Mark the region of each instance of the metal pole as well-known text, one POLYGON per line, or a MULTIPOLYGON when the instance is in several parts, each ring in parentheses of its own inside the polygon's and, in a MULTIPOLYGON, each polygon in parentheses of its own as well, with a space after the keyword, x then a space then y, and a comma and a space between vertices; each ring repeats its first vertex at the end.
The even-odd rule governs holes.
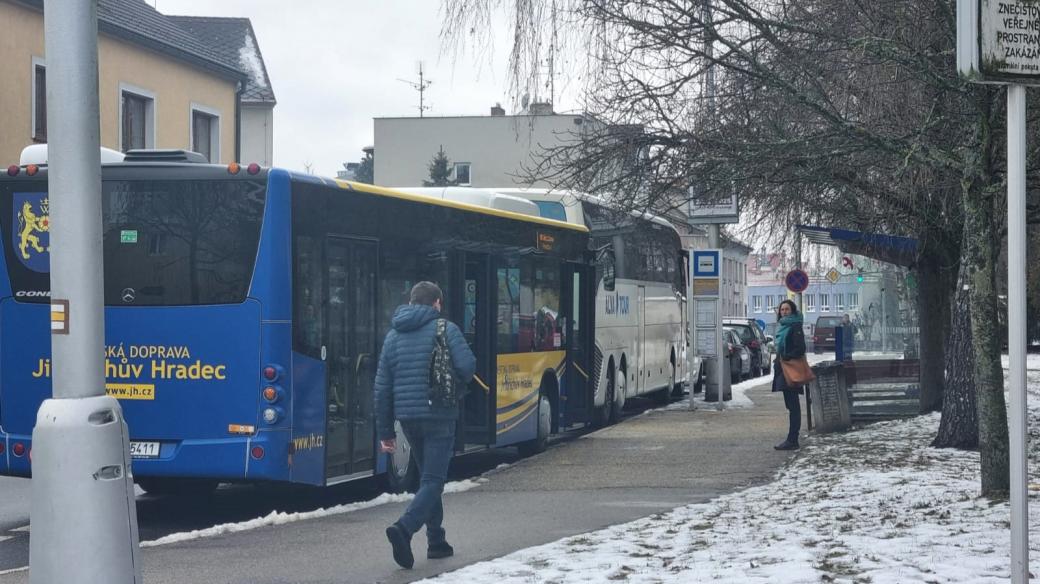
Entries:
POLYGON ((1008 274, 1009 386, 1010 400, 1009 419, 1011 524, 1011 575, 1013 584, 1026 584, 1029 580, 1029 564, 1027 474, 1026 452, 1027 442, 1026 345, 1026 118, 1026 91, 1023 85, 1008 85, 1008 274))
MULTIPOLYGON (((796 228, 795 255, 796 269, 802 270, 802 239, 800 229, 796 228)), ((799 313, 804 315, 803 296, 803 292, 798 292, 796 295, 797 306, 799 313)))
POLYGON ((97 0, 45 0, 45 40, 47 64, 48 184, 50 226, 51 332, 53 398, 42 403, 33 432, 33 486, 31 510, 30 577, 32 583, 77 582, 90 584, 139 582, 138 537, 127 431, 118 402, 105 394, 103 271, 98 79, 97 0))
POLYGON ((724 409, 724 390, 725 376, 728 372, 725 369, 724 349, 725 345, 722 334, 722 320, 723 304, 721 288, 724 260, 721 253, 720 230, 720 224, 709 224, 708 228, 709 248, 720 250, 719 256, 720 296, 716 304, 716 339, 715 378, 718 395, 716 407, 720 411, 724 409))

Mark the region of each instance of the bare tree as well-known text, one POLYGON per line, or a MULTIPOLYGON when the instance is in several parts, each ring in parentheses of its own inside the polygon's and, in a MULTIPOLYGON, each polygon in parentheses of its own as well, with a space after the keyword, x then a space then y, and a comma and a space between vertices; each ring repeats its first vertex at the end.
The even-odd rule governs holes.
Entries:
MULTIPOLYGON (((445 21, 445 36, 456 39, 473 31, 467 13, 487 15, 505 4, 513 9, 515 46, 535 47, 550 25, 542 17, 548 4, 564 9, 592 59, 585 73, 585 105, 602 129, 587 133, 581 142, 554 148, 528 173, 560 186, 608 193, 628 207, 658 207, 684 204, 688 192, 701 199, 736 190, 751 221, 783 239, 794 222, 810 222, 914 237, 920 242, 913 257, 886 258, 886 249, 864 254, 910 264, 919 274, 923 408, 936 410, 942 405, 945 337, 950 325, 950 302, 962 256, 969 276, 970 327, 976 362, 974 381, 979 393, 979 430, 985 493, 994 495, 1008 488, 1007 432, 998 338, 996 256, 1002 237, 1001 191, 1004 179, 999 128, 1004 115, 1002 92, 962 82, 954 73, 955 4, 954 0, 683 0, 441 0, 456 21, 445 21)), ((512 60, 513 79, 537 78, 529 60, 512 60)))

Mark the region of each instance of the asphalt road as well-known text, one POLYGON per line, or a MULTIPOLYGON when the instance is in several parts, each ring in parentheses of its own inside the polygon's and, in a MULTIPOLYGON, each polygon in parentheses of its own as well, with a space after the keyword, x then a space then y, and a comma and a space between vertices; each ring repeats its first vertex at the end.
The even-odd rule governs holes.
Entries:
MULTIPOLYGON (((727 411, 671 409, 631 415, 619 425, 558 440, 543 454, 522 460, 510 449, 462 458, 453 464, 453 479, 476 475, 507 462, 511 467, 486 473, 487 482, 474 490, 445 496, 446 527, 457 556, 446 560, 427 561, 424 556, 425 536, 418 534, 413 543, 417 558, 415 570, 400 570, 392 561, 382 530, 399 516, 405 504, 387 504, 350 513, 142 550, 146 583, 155 584, 183 582, 274 583, 408 582, 533 545, 627 521, 692 502, 698 502, 767 479, 788 457, 770 447, 784 435, 786 418, 781 399, 769 394, 766 377, 761 388, 750 393, 757 408, 727 411)), ((296 511, 370 499, 376 494, 375 486, 363 483, 332 490, 237 488, 222 489, 205 501, 181 501, 141 497, 138 504, 142 541, 215 524, 256 518, 273 510, 296 511)), ((28 534, 15 531, 12 539, 0 542, 0 571, 27 564, 28 534)), ((17 506, 0 507, 0 528, 12 523, 12 517, 28 513, 17 506)), ((26 571, 0 575, 2 582, 28 582, 26 571)), ((27 510, 28 494, 24 481, 9 483, 20 492, 27 510)))

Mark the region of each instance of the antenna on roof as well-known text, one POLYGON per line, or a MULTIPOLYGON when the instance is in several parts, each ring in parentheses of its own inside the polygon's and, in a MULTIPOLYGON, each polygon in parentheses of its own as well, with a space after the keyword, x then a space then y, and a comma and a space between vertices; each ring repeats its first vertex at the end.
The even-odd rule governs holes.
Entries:
POLYGON ((430 106, 425 105, 424 98, 424 94, 426 90, 434 81, 425 78, 424 73, 424 61, 417 61, 417 71, 419 78, 418 82, 410 80, 397 78, 397 79, 410 85, 419 92, 419 104, 418 109, 420 118, 424 117, 424 111, 430 109, 430 106))

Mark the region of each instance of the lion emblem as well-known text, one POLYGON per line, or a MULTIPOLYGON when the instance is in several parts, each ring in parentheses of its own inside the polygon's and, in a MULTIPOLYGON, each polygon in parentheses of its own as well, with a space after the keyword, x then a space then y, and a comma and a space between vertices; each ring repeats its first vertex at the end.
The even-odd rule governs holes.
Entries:
MULTIPOLYGON (((41 247, 39 237, 35 234, 49 232, 49 215, 45 214, 38 215, 34 212, 30 201, 25 201, 22 206, 22 211, 18 214, 19 228, 19 250, 23 259, 29 260, 30 256, 26 247, 31 246, 37 253, 43 253, 50 249, 41 247)), ((44 213, 49 209, 45 198, 41 206, 44 213)))

